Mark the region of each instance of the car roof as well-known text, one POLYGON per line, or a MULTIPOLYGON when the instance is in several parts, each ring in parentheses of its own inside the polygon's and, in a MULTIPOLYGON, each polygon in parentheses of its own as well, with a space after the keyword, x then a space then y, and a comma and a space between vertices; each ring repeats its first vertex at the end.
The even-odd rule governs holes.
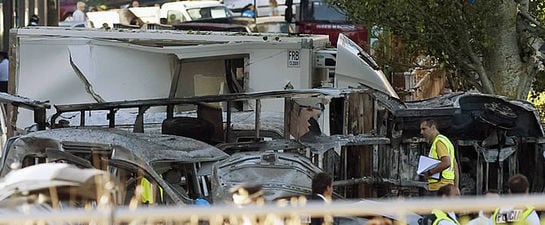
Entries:
POLYGON ((217 1, 182 1, 178 2, 171 2, 165 3, 161 6, 164 7, 177 7, 194 8, 198 8, 216 6, 222 6, 224 5, 217 1))
POLYGON ((36 152, 45 147, 37 142, 46 143, 53 143, 60 146, 64 143, 70 143, 107 144, 112 146, 116 151, 116 155, 111 157, 115 159, 135 163, 135 160, 141 160, 149 164, 156 161, 207 162, 220 160, 228 156, 226 153, 213 146, 197 140, 185 137, 171 135, 142 133, 135 133, 118 129, 66 128, 48 130, 33 132, 20 137, 14 141, 10 148, 17 149, 16 153, 8 153, 8 157, 12 158, 11 155, 16 154, 23 156, 32 152, 36 152), (26 149, 27 154, 21 150, 26 149))

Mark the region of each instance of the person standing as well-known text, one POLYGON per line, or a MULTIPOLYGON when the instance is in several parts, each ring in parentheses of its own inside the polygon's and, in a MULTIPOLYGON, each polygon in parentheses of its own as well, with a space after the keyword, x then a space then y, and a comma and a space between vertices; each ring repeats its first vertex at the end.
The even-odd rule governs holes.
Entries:
MULTIPOLYGON (((539 217, 535 210, 533 206, 527 206, 519 208, 515 207, 505 207, 497 208, 494 212, 491 218, 491 225, 513 224, 522 225, 539 225, 540 221, 539 217)), ((521 174, 513 174, 508 180, 508 194, 514 194, 527 195, 529 191, 529 183, 527 177, 521 174)))
POLYGON ((7 52, 0 52, 0 77, 0 92, 7 92, 8 87, 9 69, 9 63, 8 56, 7 52))
POLYGON ((86 22, 87 20, 87 18, 84 11, 85 11, 86 4, 84 2, 80 1, 79 0, 76 4, 76 9, 73 13, 72 15, 73 21, 80 22, 86 22))
POLYGON ((269 5, 271 12, 269 15, 270 16, 279 16, 280 14, 278 7, 278 4, 276 0, 269 0, 269 5))
MULTIPOLYGON (((433 222, 432 225, 460 225, 460 223, 458 222, 456 214, 453 212, 449 212, 447 213, 443 211, 438 209, 431 210, 434 217, 435 217, 433 222)), ((458 188, 452 184, 448 184, 443 186, 437 191, 437 195, 443 199, 441 200, 446 200, 449 198, 455 198, 460 196, 460 192, 458 188)))
MULTIPOLYGON (((329 203, 332 201, 333 191, 332 184, 334 179, 330 175, 324 172, 322 172, 315 175, 312 180, 312 193, 309 197, 310 201, 329 203)), ((321 225, 325 222, 323 216, 318 218, 310 218, 310 225, 321 225)))
POLYGON ((242 12, 241 16, 243 17, 247 17, 254 18, 255 16, 255 6, 253 4, 249 4, 247 5, 243 8, 244 10, 242 12))
POLYGON ((428 156, 441 161, 437 166, 427 171, 423 175, 428 182, 428 194, 433 195, 441 187, 447 184, 452 184, 458 187, 457 176, 458 178, 457 169, 457 164, 455 159, 454 148, 450 140, 445 136, 439 133, 436 120, 431 119, 425 119, 420 124, 420 133, 431 145, 428 156), (430 176, 436 173, 440 173, 440 179, 435 179, 430 176))
POLYGON ((133 1, 132 0, 131 6, 132 8, 136 8, 140 7, 140 5, 139 1, 135 1, 137 0, 133 1))

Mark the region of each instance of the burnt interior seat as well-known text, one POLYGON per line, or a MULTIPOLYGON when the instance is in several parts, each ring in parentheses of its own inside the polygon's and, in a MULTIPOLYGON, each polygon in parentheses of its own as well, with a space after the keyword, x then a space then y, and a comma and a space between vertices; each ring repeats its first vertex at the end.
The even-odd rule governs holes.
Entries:
POLYGON ((213 124, 205 120, 199 118, 191 117, 173 117, 175 118, 167 119, 163 120, 162 125, 162 134, 168 134, 187 137, 209 143, 214 134, 215 130, 213 124))

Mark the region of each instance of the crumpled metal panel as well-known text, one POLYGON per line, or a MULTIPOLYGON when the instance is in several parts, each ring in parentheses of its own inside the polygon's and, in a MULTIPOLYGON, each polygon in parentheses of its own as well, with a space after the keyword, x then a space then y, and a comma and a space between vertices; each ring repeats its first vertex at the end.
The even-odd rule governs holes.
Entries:
MULTIPOLYGON (((533 105, 525 101, 508 99, 504 97, 477 93, 455 92, 424 100, 405 102, 406 109, 398 109, 393 112, 394 116, 403 122, 404 135, 411 136, 419 136, 419 127, 420 119, 429 117, 438 119, 439 123, 439 128, 447 134, 452 133, 461 134, 478 129, 485 129, 485 125, 503 129, 500 125, 484 121, 481 116, 488 107, 486 104, 494 103, 508 108, 517 115, 516 126, 512 128, 508 131, 508 135, 518 136, 541 137, 545 136, 538 116, 537 111, 533 105)), ((477 139, 486 137, 471 137, 477 139)))
POLYGON ((213 202, 218 203, 228 200, 230 196, 228 192, 230 188, 238 184, 245 183, 255 183, 263 185, 264 195, 267 201, 273 200, 281 197, 305 195, 311 193, 312 176, 322 171, 314 165, 306 157, 296 154, 280 152, 246 152, 244 153, 237 153, 224 160, 220 161, 215 164, 213 169, 212 186, 213 202))
POLYGON ((135 160, 141 160, 148 163, 160 160, 169 160, 183 162, 203 162, 220 160, 227 157, 227 154, 215 147, 193 139, 179 136, 156 134, 150 134, 136 133, 115 129, 81 129, 64 128, 35 132, 22 136, 15 140, 8 151, 5 163, 9 164, 15 162, 20 162, 25 155, 32 153, 39 154, 43 154, 45 147, 51 147, 57 149, 62 149, 61 142, 76 142, 117 145, 129 150, 124 156, 121 152, 117 155, 113 154, 115 159, 136 163, 135 160))

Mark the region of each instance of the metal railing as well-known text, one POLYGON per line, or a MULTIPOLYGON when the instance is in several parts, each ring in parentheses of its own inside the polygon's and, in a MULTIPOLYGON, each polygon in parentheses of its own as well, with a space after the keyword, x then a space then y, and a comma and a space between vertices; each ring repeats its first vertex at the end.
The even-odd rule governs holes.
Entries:
MULTIPOLYGON (((389 215, 390 218, 396 218, 396 224, 407 224, 407 215, 421 214, 430 214, 432 209, 439 209, 449 212, 456 212, 461 215, 478 212, 482 210, 491 212, 499 206, 525 207, 530 205, 534 207, 537 212, 545 209, 545 195, 530 195, 528 196, 506 196, 498 198, 490 198, 478 196, 464 197, 458 199, 438 198, 402 199, 395 199, 380 201, 335 201, 331 204, 311 203, 306 203, 297 199, 288 200, 280 204, 267 204, 262 206, 242 207, 237 207, 229 205, 222 205, 206 207, 201 206, 169 207, 146 207, 132 208, 124 207, 93 209, 79 209, 44 211, 39 212, 33 211, 25 211, 23 206, 21 212, 9 212, 1 211, 0 218, 0 224, 178 224, 197 225, 203 222, 213 225, 227 224, 232 225, 243 224, 254 225, 300 225, 302 217, 322 217, 326 218, 339 217, 368 217, 389 215)), ((459 220, 464 224, 468 217, 459 216, 459 220)), ((545 224, 545 218, 541 218, 541 224, 545 224)))

